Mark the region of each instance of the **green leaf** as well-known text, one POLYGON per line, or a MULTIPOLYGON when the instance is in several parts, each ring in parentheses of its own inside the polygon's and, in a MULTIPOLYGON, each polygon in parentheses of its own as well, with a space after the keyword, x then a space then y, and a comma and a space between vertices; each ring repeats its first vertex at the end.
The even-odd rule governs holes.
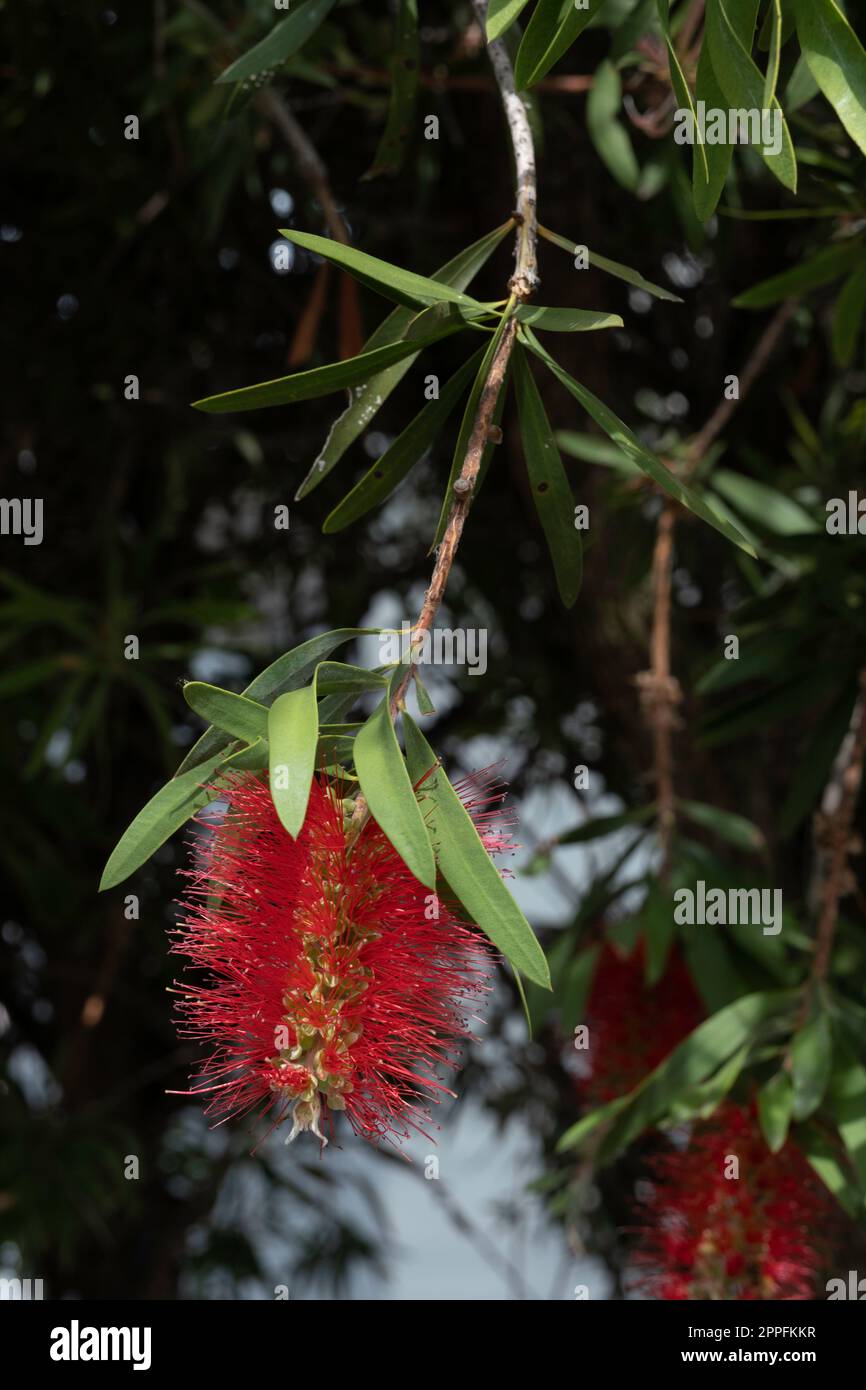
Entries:
POLYGON ((390 695, 386 694, 357 735, 355 741, 355 765, 361 788, 373 817, 387 838, 418 880, 433 891, 436 885, 436 865, 427 829, 408 770, 396 738, 390 708, 390 695))
POLYGON ((390 60, 391 84, 387 122, 371 167, 362 178, 369 179, 383 174, 396 172, 403 164, 414 117, 420 70, 417 0, 399 0, 390 60))
POLYGON ((836 1044, 837 1059, 829 1087, 828 1106, 858 1177, 862 1192, 866 1196, 866 1070, 849 1049, 837 1039, 836 1044))
MULTIPOLYGON (((296 494, 296 500, 301 500, 321 482, 343 456, 347 449, 369 425, 371 421, 416 360, 417 353, 376 374, 368 381, 357 386, 351 394, 348 406, 336 419, 319 455, 296 494)), ((433 274, 432 278, 459 290, 465 289, 514 224, 510 220, 465 249, 433 274)), ((394 310, 373 333, 365 345, 365 352, 397 341, 405 334, 415 317, 415 309, 402 307, 394 310)))
MULTIPOLYGON (((645 1130, 661 1121, 675 1101, 692 1087, 704 1081, 746 1044, 753 1042, 761 1025, 791 1008, 795 998, 792 991, 751 994, 728 1006, 700 1025, 647 1077, 627 1096, 618 1100, 612 1113, 604 1117, 613 1121, 598 1152, 599 1162, 610 1161, 645 1130)), ((557 1145, 558 1151, 568 1150, 583 1142, 596 1125, 588 1125, 585 1120, 567 1131, 557 1145)), ((602 1115, 612 1107, 602 1107, 602 1115)))
POLYGON ((645 981, 648 988, 655 986, 664 975, 674 937, 675 926, 670 895, 660 889, 659 884, 654 884, 649 893, 640 914, 646 946, 645 981))
POLYGON ((633 193, 637 188, 640 177, 640 168, 628 132, 619 117, 622 107, 622 85, 619 73, 611 60, 605 60, 597 67, 587 101, 587 127, 596 151, 616 181, 633 193))
POLYGON ((567 1036, 572 1035, 575 1028, 583 1018, 601 951, 599 944, 584 949, 569 963, 556 987, 555 1001, 560 1011, 560 1020, 562 1032, 567 1036))
POLYGON ((815 80, 849 134, 862 151, 866 154, 866 51, 834 0, 795 0, 797 31, 805 60, 815 80))
POLYGON ((267 737, 268 711, 266 706, 247 698, 203 682, 193 681, 185 683, 183 691, 184 697, 191 709, 211 724, 233 738, 241 739, 248 743, 267 737))
POLYGON ((224 772, 239 764, 242 755, 249 753, 246 748, 229 755, 220 752, 181 775, 177 775, 157 792, 145 805, 124 833, 112 852, 105 867, 100 884, 100 892, 115 887, 143 865, 159 847, 182 825, 216 795, 209 786, 224 772))
POLYGON ((843 367, 849 367, 853 362, 858 339, 860 335, 866 310, 866 263, 850 276, 839 296, 835 308, 833 328, 833 349, 836 362, 843 367))
POLYGON ((735 528, 716 514, 697 492, 674 475, 657 456, 641 443, 628 427, 602 402, 561 368, 538 342, 531 329, 523 328, 522 332, 528 345, 545 363, 557 378, 617 445, 669 495, 720 532, 729 540, 755 559, 755 552, 735 528))
POLYGON ((667 49, 671 82, 680 109, 687 110, 692 114, 692 129, 695 133, 694 159, 700 166, 700 177, 705 181, 709 181, 709 172, 705 145, 700 135, 700 130, 694 100, 688 83, 684 75, 671 34, 670 15, 670 0, 657 0, 657 8, 663 35, 667 49))
POLYGON ((769 0, 769 7, 766 21, 771 27, 768 63, 765 78, 762 106, 769 109, 776 94, 778 79, 782 44, 783 20, 781 0, 769 0))
POLYGON ((603 5, 605 0, 588 0, 584 8, 576 8, 573 0, 539 0, 523 36, 515 62, 515 82, 518 89, 527 89, 540 80, 568 49, 603 5))
POLYGON ((571 490, 538 389, 522 348, 518 345, 514 358, 515 384, 522 444, 533 501, 544 531, 556 575, 560 595, 566 607, 571 607, 578 597, 582 580, 582 550, 580 532, 575 526, 574 505, 571 490))
POLYGON ((517 309, 515 316, 520 323, 528 324, 545 331, 564 332, 580 332, 623 327, 623 319, 618 315, 609 313, 566 308, 550 308, 528 304, 520 304, 517 309))
POLYGON ((643 824, 650 821, 656 813, 655 804, 639 809, 605 817, 595 817, 588 822, 558 836, 555 843, 559 846, 583 843, 611 834, 623 828, 638 824, 643 824))
POLYGON ((486 34, 488 45, 501 37, 512 25, 526 5, 527 0, 490 0, 487 16, 486 27, 486 34))
POLYGON ((758 1092, 757 1101, 758 1115, 763 1135, 771 1152, 775 1154, 781 1151, 785 1144, 793 1114, 794 1095, 792 1083, 789 1074, 784 1070, 779 1070, 764 1085, 758 1092))
POLYGON ((480 928, 511 963, 530 980, 545 988, 550 988, 550 977, 544 954, 526 919, 509 892, 481 840, 471 818, 438 763, 436 756, 410 715, 404 714, 403 723, 409 769, 413 782, 419 785, 430 835, 436 848, 439 867, 454 893, 480 928))
MULTIPOLYGON (((475 424, 480 399, 488 378, 491 366, 509 320, 502 316, 488 343, 465 407, 455 447, 447 485, 442 504, 432 549, 441 543, 454 499, 453 487, 462 469, 475 424)), ((500 402, 504 397, 507 383, 503 381, 500 393, 500 402)), ((480 471, 475 487, 476 496, 482 480, 480 471)), ((485 455, 492 446, 488 445, 485 450, 485 455)))
POLYGON ((479 349, 447 382, 437 399, 430 400, 410 424, 326 518, 322 530, 328 534, 340 531, 389 497, 438 436, 469 382, 477 372, 484 349, 479 349))
POLYGON ((318 740, 318 710, 315 680, 311 685, 280 695, 268 710, 269 781, 272 800, 281 824, 293 839, 297 838, 305 820, 315 766, 318 740))
POLYGON ((640 475, 640 470, 619 448, 608 440, 595 435, 574 431, 562 430, 555 433, 556 441, 562 451, 583 461, 608 467, 632 477, 640 475))
POLYGON ((705 827, 738 848, 752 852, 763 851, 766 847, 765 838, 761 830, 750 821, 740 815, 722 810, 712 805, 679 799, 677 805, 682 814, 695 824, 705 827))
POLYGON ((794 1118, 799 1121, 807 1119, 820 1105, 828 1084, 832 1067, 833 1047, 830 1027, 826 1012, 819 1008, 808 1022, 795 1034, 790 1051, 794 1118))
POLYGON ((780 491, 741 474, 722 469, 716 469, 711 476, 712 487, 718 491, 750 520, 779 535, 815 534, 822 529, 817 522, 803 507, 780 491))
POLYGON ((708 1119, 731 1090, 742 1072, 751 1052, 750 1044, 744 1044, 713 1076, 691 1088, 671 1104, 670 1115, 673 1121, 679 1123, 695 1119, 708 1119))
POLYGON ((243 388, 233 390, 193 402, 194 409, 216 414, 273 407, 309 400, 366 382, 383 368, 417 353, 420 346, 426 346, 455 329, 449 328, 432 334, 420 342, 399 342, 367 352, 346 360, 243 388))
MULTIPOLYGON (((733 155, 733 147, 729 144, 703 144, 704 159, 699 159, 696 147, 693 158, 692 185, 693 200, 696 214, 702 222, 706 222, 714 214, 726 183, 733 155)), ((709 43, 705 39, 702 44, 696 76, 695 101, 705 103, 705 110, 724 110, 727 104, 714 71, 709 43)))
MULTIPOLYGON (((320 634, 281 656, 257 676, 243 691, 243 696, 269 706, 277 696, 285 691, 297 689, 307 683, 319 663, 340 645, 357 637, 378 634, 379 628, 343 628, 320 634)), ((175 774, 176 779, 192 768, 202 764, 230 742, 229 735, 212 726, 199 739, 183 760, 175 774)))
MULTIPOLYGON (((738 34, 726 7, 730 0, 716 0, 707 10, 707 40, 710 46, 714 70, 731 109, 762 112, 764 79, 738 34)), ((797 183, 796 155, 784 115, 777 99, 773 97, 769 109, 772 113, 774 125, 779 122, 782 138, 779 153, 773 153, 771 148, 759 144, 754 147, 772 173, 789 190, 796 193, 797 183)))
POLYGON ((406 306, 422 308, 439 303, 452 303, 473 310, 484 310, 484 306, 474 299, 446 283, 420 275, 367 254, 352 246, 335 241, 329 238, 292 229, 281 229, 279 235, 333 263, 373 290, 406 306))
POLYGON ((430 715, 435 713, 435 707, 431 698, 418 672, 416 667, 413 672, 413 676, 416 692, 416 696, 419 710, 422 715, 430 715))
MULTIPOLYGON (((683 303, 681 297, 649 281, 637 271, 630 267, 602 256, 586 247, 589 266, 615 277, 640 289, 654 297, 670 302, 683 303)), ((575 257, 581 244, 575 242, 539 225, 539 235, 575 257)))
POLYGON ((862 1197, 841 1160, 842 1152, 831 1140, 829 1136, 813 1123, 800 1127, 797 1136, 798 1146, 818 1176, 850 1217, 855 1220, 862 1218, 863 1208, 862 1197))
POLYGON ((762 309, 776 304, 790 297, 801 296, 841 277, 858 264, 864 256, 864 244, 858 240, 849 240, 825 248, 811 258, 790 269, 761 282, 738 296, 732 302, 734 307, 748 309, 762 309))
POLYGON ((217 83, 237 83, 266 72, 280 65, 300 50, 319 27, 335 4, 335 0, 304 0, 299 4, 293 4, 291 13, 273 27, 269 34, 245 54, 234 62, 216 79, 217 83))

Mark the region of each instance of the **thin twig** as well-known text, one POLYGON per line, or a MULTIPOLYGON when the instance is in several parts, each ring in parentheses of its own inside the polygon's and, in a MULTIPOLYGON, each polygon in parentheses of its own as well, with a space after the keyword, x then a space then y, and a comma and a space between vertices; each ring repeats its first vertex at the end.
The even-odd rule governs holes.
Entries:
MULTIPOLYGON (((473 496, 481 463, 516 339, 517 322, 513 315, 518 304, 528 299, 538 283, 536 252, 537 233, 535 152, 532 134, 524 103, 516 91, 512 66, 504 43, 498 39, 486 47, 503 104, 513 150, 516 178, 516 203, 514 218, 517 228, 514 272, 509 282, 510 298, 504 312, 507 320, 481 392, 463 464, 453 487, 454 495, 419 618, 413 629, 412 642, 406 669, 392 697, 392 714, 400 708, 417 666, 414 656, 425 634, 431 630, 442 601, 473 496)), ((353 845, 370 815, 364 797, 358 796, 347 833, 347 843, 353 845)), ((473 6, 483 35, 485 31, 487 0, 473 0, 473 6)))
MULTIPOLYGON (((644 712, 653 739, 653 770, 658 806, 658 832, 662 855, 660 878, 665 883, 671 870, 671 850, 676 821, 676 800, 673 767, 673 733, 678 724, 677 709, 683 697, 679 683, 671 673, 671 583, 677 504, 666 497, 658 519, 652 567, 653 617, 649 670, 639 674, 636 679, 644 712)), ((724 399, 688 444, 681 476, 689 480, 763 372, 800 302, 791 298, 781 305, 755 345, 740 375, 738 397, 724 399)))
POLYGON ((866 751, 866 667, 859 674, 859 692, 852 714, 848 730, 837 755, 822 800, 821 809, 815 816, 814 831, 819 871, 818 899, 820 908, 812 973, 812 981, 821 981, 827 977, 841 899, 853 889, 848 859, 860 847, 851 831, 862 782, 864 755, 866 751))

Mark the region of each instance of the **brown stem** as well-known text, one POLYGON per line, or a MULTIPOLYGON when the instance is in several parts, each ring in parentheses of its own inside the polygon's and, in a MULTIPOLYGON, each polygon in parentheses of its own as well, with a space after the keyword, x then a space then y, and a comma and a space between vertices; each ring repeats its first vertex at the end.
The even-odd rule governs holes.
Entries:
POLYGON ((847 732, 836 759, 823 797, 821 811, 815 816, 815 832, 819 861, 823 860, 825 866, 820 885, 820 909, 812 974, 812 981, 824 980, 828 973, 840 902, 850 889, 848 861, 853 850, 852 827, 863 776, 863 762, 866 751, 866 667, 859 674, 859 692, 847 732))
MULTIPOLYGON (((673 770, 673 734, 678 722, 676 710, 682 699, 681 688, 670 672, 671 582, 677 506, 671 499, 666 499, 658 518, 652 568, 653 614, 649 670, 639 674, 636 679, 645 716, 651 730, 653 746, 653 771, 658 807, 658 832, 662 855, 660 878, 665 883, 670 874, 672 841, 676 820, 676 800, 673 770)), ((740 376, 738 399, 724 399, 689 443, 682 472, 685 479, 691 477, 710 448, 761 375, 797 307, 799 300, 789 299, 782 304, 758 340, 740 376)))

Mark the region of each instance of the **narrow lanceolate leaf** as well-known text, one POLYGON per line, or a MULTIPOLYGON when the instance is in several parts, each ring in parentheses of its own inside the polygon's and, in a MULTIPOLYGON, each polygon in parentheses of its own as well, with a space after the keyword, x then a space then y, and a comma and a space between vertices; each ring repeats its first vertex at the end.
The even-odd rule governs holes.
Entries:
POLYGON ((753 852, 762 850, 766 844, 764 836, 760 829, 747 819, 735 813, 724 811, 712 805, 684 800, 678 800, 678 806, 683 815, 694 823, 708 829, 738 848, 753 852))
MULTIPOLYGON (((726 183, 733 156, 733 148, 729 143, 703 144, 703 159, 699 155, 696 148, 693 152, 692 188, 695 213, 702 222, 706 222, 714 214, 726 183)), ((727 103, 715 73, 710 46, 704 35, 696 74, 695 97, 696 107, 703 101, 705 111, 726 109, 727 103)))
MULTIPOLYGON (((670 291, 651 282, 633 268, 602 256, 586 247, 589 266, 611 275, 644 291, 652 296, 666 301, 679 303, 683 302, 681 298, 670 291)), ((581 248, 581 244, 539 225, 539 235, 575 257, 581 248)))
POLYGON ((866 262, 848 280, 842 290, 836 303, 832 336, 834 355, 840 366, 849 367, 852 363, 866 312, 866 262))
POLYGON ((291 229, 281 229, 280 234, 290 241, 336 264, 374 291, 403 305, 421 308, 437 303, 448 302, 474 309, 483 308, 476 300, 448 284, 420 275, 367 254, 352 246, 343 244, 328 238, 291 229))
POLYGON ((590 311, 567 308, 551 308, 523 303, 516 311, 517 321, 545 331, 564 332, 578 332, 623 327, 623 321, 620 316, 600 311, 590 311))
POLYGON ((301 4, 293 4, 291 13, 273 27, 271 31, 265 38, 232 64, 215 80, 219 83, 236 83, 266 72, 278 66, 300 50, 322 23, 335 4, 335 0, 302 0, 301 4))
POLYGON ((385 697, 356 736, 354 753, 356 770, 362 791, 373 817, 394 848, 418 880, 433 891, 436 885, 436 865, 428 832, 405 761, 396 738, 391 715, 389 693, 385 697))
POLYGON ((780 1069, 774 1076, 770 1078, 758 1092, 757 1101, 758 1116, 762 1132, 771 1152, 777 1153, 784 1147, 793 1115, 794 1091, 788 1072, 780 1069))
POLYGON ((598 1151, 599 1162, 609 1162, 647 1129, 663 1120, 677 1099, 712 1075, 740 1049, 753 1041, 759 1029, 767 1021, 795 1007, 796 997, 792 991, 748 995, 727 1006, 700 1025, 647 1077, 628 1095, 586 1117, 562 1136, 557 1147, 561 1152, 583 1143, 602 1124, 610 1120, 610 1127, 598 1151))
POLYGON ((819 1010, 795 1036, 791 1046, 791 1075, 793 1086, 793 1115, 798 1122, 807 1119, 820 1105, 827 1087, 832 1069, 833 1049, 831 1031, 826 1012, 819 1010))
POLYGON ((866 1069, 846 1047, 837 1045, 838 1058, 828 1092, 828 1104, 846 1149, 857 1174, 862 1192, 866 1198, 866 1069))
POLYGON ((414 783, 419 783, 423 809, 441 873, 474 921, 506 958, 530 980, 546 989, 550 989, 550 976, 544 955, 531 927, 509 892, 482 842, 468 813, 439 765, 436 756, 410 715, 404 714, 403 723, 409 772, 414 783))
POLYGON ((831 104, 846 130, 862 151, 866 154, 866 51, 837 4, 832 0, 795 0, 797 32, 806 63, 820 89, 831 104))
MULTIPOLYGON (((726 0, 715 0, 707 11, 707 41, 710 45, 714 69, 720 85, 732 109, 758 113, 760 119, 763 110, 764 78, 738 34, 726 7, 726 0)), ((779 151, 774 151, 772 142, 766 145, 759 142, 755 147, 770 170, 787 189, 797 191, 797 164, 793 145, 784 115, 777 99, 773 97, 769 107, 772 117, 773 132, 778 131, 781 137, 779 151)))
POLYGON ((695 105, 689 85, 683 73, 675 46, 672 40, 670 18, 670 0, 657 0, 657 10, 668 54, 671 82, 680 110, 689 110, 692 120, 692 129, 694 133, 694 161, 700 165, 700 177, 706 182, 710 181, 706 150, 700 130, 695 105))
POLYGON ((203 682, 194 681, 185 683, 183 691, 185 701, 196 713, 232 738, 241 739, 248 743, 267 737, 268 707, 250 699, 203 682))
POLYGON ((220 774, 240 764, 242 755, 248 759, 250 750, 243 749, 227 756, 223 750, 181 775, 175 777, 160 789, 142 809, 124 833, 109 858, 100 881, 100 892, 115 887, 144 864, 157 849, 179 828, 215 796, 211 786, 220 774))
POLYGON ((486 27, 487 42, 490 43, 501 37, 512 25, 527 4, 527 0, 490 0, 487 16, 486 27))
POLYGON ((783 34, 782 0, 770 0, 766 23, 770 26, 770 41, 762 104, 764 108, 769 108, 776 93, 778 81, 783 34))
MULTIPOLYGON (((339 646, 357 637, 378 634, 379 628, 344 628, 320 634, 281 656, 258 675, 243 691, 243 696, 269 706, 278 695, 286 691, 297 689, 308 682, 319 663, 327 658, 339 646)), ((176 779, 193 767, 197 767, 229 744, 230 736, 218 728, 212 726, 199 739, 183 760, 175 774, 176 779)))
POLYGON ((419 77, 419 52, 417 0, 399 0, 394 37, 391 49, 391 86, 387 122, 371 167, 363 177, 369 179, 385 173, 395 173, 403 163, 413 122, 419 77))
POLYGON ((515 385, 523 449, 533 500, 547 540, 561 598, 566 607, 571 607, 577 599, 582 581, 582 550, 580 532, 575 527, 574 505, 571 490, 539 392, 523 349, 518 345, 514 358, 515 385))
POLYGON ((828 247, 794 267, 759 283, 733 299, 734 308, 761 309, 779 303, 789 297, 802 295, 831 282, 853 269, 864 257, 864 243, 858 239, 852 239, 828 247))
POLYGON ((596 70, 594 80, 587 99, 587 128, 597 152, 615 179, 630 192, 636 190, 640 177, 640 169, 628 132, 619 117, 622 109, 622 83, 618 70, 610 60, 604 60, 596 70))
POLYGON ((400 342, 366 352, 356 357, 281 378, 226 392, 194 402, 193 407, 206 413, 223 413, 261 409, 309 400, 366 382, 383 368, 417 353, 419 349, 454 331, 452 326, 433 333, 421 342, 400 342))
MULTIPOLYGON (((475 423, 480 399, 488 378, 491 366, 508 321, 502 317, 487 346, 466 404, 453 456, 448 482, 443 500, 432 549, 440 543, 444 534, 454 497, 453 486, 462 469, 475 423)), ((504 381, 499 395, 501 401, 507 388, 504 381)), ((480 474, 476 486, 476 495, 482 478, 480 474)))
POLYGON ((318 738, 318 711, 315 682, 298 690, 286 693, 278 697, 268 711, 269 779, 272 800, 281 824, 292 838, 297 838, 305 820, 315 766, 318 738))
MULTIPOLYGON (((325 478, 350 446, 367 427, 416 359, 417 353, 379 372, 350 392, 349 403, 333 424, 323 447, 296 495, 296 500, 301 500, 325 478)), ((513 226, 511 219, 462 251, 430 277, 457 290, 464 290, 513 226)), ((415 308, 400 307, 393 310, 372 334, 365 346, 365 352, 400 340, 416 316, 415 308)))
POLYGON ((515 81, 519 89, 529 88, 541 79, 569 48, 603 4, 605 0, 588 0, 580 7, 575 6, 574 0, 539 0, 524 33, 515 63, 515 81))
POLYGON ((538 342, 531 329, 521 329, 528 346, 541 358, 558 379, 613 441, 647 474, 668 494, 754 558, 756 553, 733 525, 718 516, 695 490, 677 478, 654 453, 641 443, 628 427, 602 402, 561 368, 538 342))
POLYGON ((323 532, 330 533, 340 531, 389 497, 411 469, 436 439, 479 366, 484 349, 480 349, 454 375, 442 389, 438 398, 427 403, 419 414, 329 515, 323 525, 323 532))

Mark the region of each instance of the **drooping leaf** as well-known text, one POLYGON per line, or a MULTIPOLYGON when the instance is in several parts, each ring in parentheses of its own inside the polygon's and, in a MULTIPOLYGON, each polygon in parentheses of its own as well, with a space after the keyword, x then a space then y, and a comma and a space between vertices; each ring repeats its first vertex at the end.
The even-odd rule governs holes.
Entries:
POLYGON ((390 62, 391 84, 387 121, 371 167, 363 177, 369 179, 399 170, 403 164, 413 121, 419 79, 420 49, 419 45, 417 0, 399 0, 390 62))
POLYGON ((715 469, 711 478, 713 489, 719 492, 750 520, 779 535, 813 534, 819 532, 819 524, 800 504, 782 492, 756 480, 728 470, 715 469))
POLYGON ((556 838, 556 844, 562 846, 583 843, 606 836, 624 828, 649 822, 656 813, 655 804, 615 815, 593 818, 586 823, 563 833, 556 838))
POLYGON ((705 182, 709 182, 709 172, 705 145, 701 135, 695 104, 691 90, 683 72, 671 32, 670 9, 670 0, 657 0, 657 10, 668 55, 671 83, 680 109, 690 111, 695 140, 694 149, 694 160, 700 164, 700 176, 705 182))
POLYGON ((322 528, 328 534, 340 531, 389 497, 438 436, 461 396, 479 367, 483 349, 479 349, 449 380, 441 390, 438 398, 428 402, 411 423, 326 518, 322 528))
POLYGON ((835 1042, 836 1060, 828 1092, 828 1105, 859 1180, 861 1190, 866 1201, 866 1070, 849 1048, 837 1038, 835 1042))
POLYGON ((834 0, 795 0, 797 32, 805 60, 818 86, 832 106, 846 130, 862 151, 866 154, 866 51, 846 18, 834 0))
POLYGON ((770 42, 762 105, 765 109, 770 107, 775 96, 777 87, 783 38, 783 17, 781 0, 769 0, 766 23, 770 25, 770 42))
POLYGON ((793 1088, 793 1115, 798 1122, 807 1119, 820 1105, 827 1087, 832 1069, 833 1047, 830 1025, 825 1011, 818 1007, 813 1015, 795 1035, 791 1047, 791 1076, 793 1088))
POLYGON ((527 89, 540 80, 569 48, 604 3, 604 0, 588 0, 580 7, 575 6, 574 0, 539 0, 524 33, 515 62, 515 79, 518 89, 527 89))
MULTIPOLYGON (((350 394, 349 404, 336 419, 318 456, 296 494, 296 500, 301 500, 325 478, 350 446, 367 427, 417 358, 412 355, 375 374, 370 380, 357 386, 350 394)), ((466 248, 434 274, 432 278, 459 291, 465 289, 514 224, 510 220, 466 248)), ((416 316, 415 308, 399 307, 394 310, 373 333, 365 345, 365 352, 393 343, 402 337, 416 316)))
POLYGON ((640 179, 640 169, 628 131, 619 117, 622 109, 622 83, 618 70, 610 60, 605 60, 597 67, 587 101, 587 129, 598 154, 616 181, 632 193, 636 190, 640 179))
POLYGON ((790 1077, 787 1071, 780 1069, 758 1090, 757 1105, 759 1121, 763 1135, 771 1152, 776 1154, 784 1147, 793 1115, 794 1092, 790 1077))
POLYGON ((305 820, 315 766, 318 740, 318 709, 315 683, 277 697, 268 711, 269 781, 272 800, 281 824, 292 838, 297 838, 305 820))
POLYGON ((852 364, 866 313, 866 261, 848 279, 839 296, 835 308, 832 339, 835 359, 840 366, 848 368, 852 364))
POLYGON ((436 866, 428 832, 407 767, 394 730, 390 706, 390 694, 386 694, 355 738, 355 765, 362 791, 373 817, 387 838, 418 880, 433 891, 436 885, 436 866))
POLYGON ((170 836, 214 797, 213 782, 224 772, 243 765, 242 758, 249 753, 246 748, 229 755, 221 751, 165 784, 145 805, 121 837, 107 861, 100 883, 100 892, 115 887, 143 865, 170 836))
POLYGON ((550 989, 550 977, 544 955, 531 927, 509 892, 481 840, 471 818, 439 765, 436 756, 410 715, 404 713, 403 724, 410 776, 416 785, 421 782, 419 794, 440 869, 454 893, 480 928, 515 967, 534 983, 550 989))
POLYGON ((580 531, 575 527, 574 504, 571 490, 538 389, 523 350, 518 344, 513 360, 522 445, 534 504, 544 531, 556 575, 560 595, 566 607, 571 607, 577 599, 582 581, 582 549, 580 531))
MULTIPOLYGON (((243 691, 243 696, 269 706, 277 696, 285 691, 297 689, 307 683, 319 663, 327 658, 337 647, 357 637, 378 634, 379 628, 343 628, 320 634, 279 657, 257 676, 243 691)), ((206 761, 231 741, 229 735, 212 726, 197 741, 178 767, 175 778, 206 761)))
POLYGON ((617 445, 669 495, 720 532, 729 540, 754 558, 756 553, 731 524, 718 516, 694 489, 680 480, 657 456, 648 449, 616 415, 587 388, 573 379, 550 356, 534 336, 531 329, 522 328, 527 344, 545 363, 557 378, 617 445))
MULTIPOLYGON (((710 45, 714 70, 731 109, 758 113, 762 120, 764 79, 732 22, 727 9, 728 0, 715 0, 707 11, 707 40, 710 45)), ((797 186, 797 163, 793 145, 782 108, 775 96, 769 106, 775 128, 781 131, 780 151, 774 152, 771 146, 756 145, 755 149, 770 170, 786 188, 795 193, 797 186)))
POLYGON ((675 933, 671 896, 655 883, 647 896, 640 914, 646 948, 645 959, 645 981, 648 988, 655 986, 664 975, 675 933))
POLYGON ((323 22, 337 0, 295 0, 288 16, 275 24, 268 35, 229 66, 215 81, 223 84, 240 82, 276 68, 301 49, 323 22))
MULTIPOLYGON (((679 303, 683 302, 681 298, 672 292, 649 281, 637 271, 630 267, 602 256, 586 247, 589 266, 628 283, 652 296, 666 301, 679 303)), ((580 244, 551 231, 540 224, 538 230, 541 237, 563 249, 574 257, 580 248, 580 244)))
MULTIPOLYGON (((733 155, 733 146, 727 142, 715 144, 703 142, 703 160, 695 153, 693 164, 693 196, 696 215, 705 223, 714 213, 726 182, 733 155)), ((695 106, 699 111, 701 101, 705 111, 724 111, 728 105, 714 68, 711 47, 705 30, 697 70, 695 92, 695 106)), ((758 0, 737 0, 736 4, 729 6, 728 14, 733 29, 747 51, 751 48, 758 8, 758 0)))
POLYGON ((366 382, 385 367, 417 353, 419 349, 456 330, 450 327, 431 332, 425 340, 409 342, 402 341, 363 353, 359 356, 269 381, 207 397, 193 403, 195 409, 214 414, 274 407, 309 400, 366 382))

